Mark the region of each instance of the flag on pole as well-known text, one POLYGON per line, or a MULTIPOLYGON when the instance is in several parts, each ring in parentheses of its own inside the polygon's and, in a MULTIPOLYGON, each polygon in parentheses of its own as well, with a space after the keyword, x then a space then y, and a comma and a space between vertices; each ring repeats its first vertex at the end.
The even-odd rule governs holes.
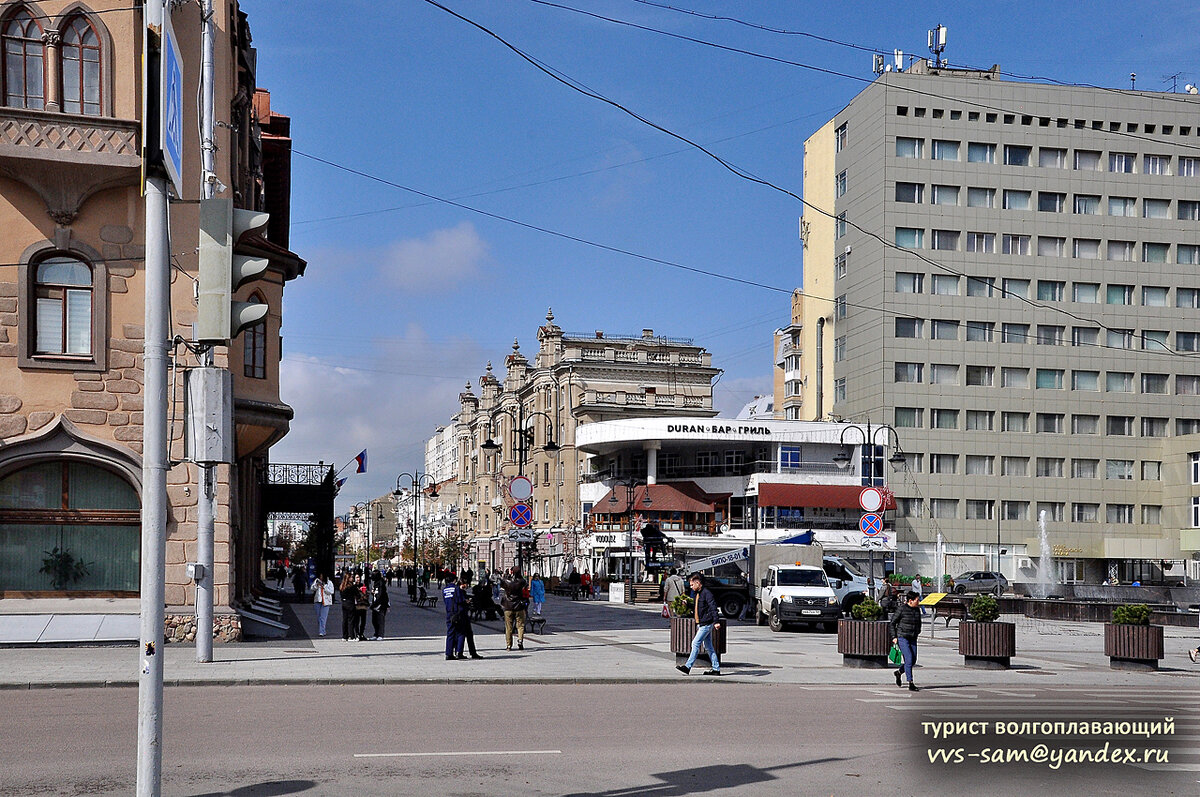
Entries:
POLYGON ((344 477, 337 480, 336 483, 336 488, 340 489, 340 487, 344 485, 348 479, 348 477, 344 477))
POLYGON ((356 473, 365 473, 367 470, 367 450, 365 449, 354 459, 357 463, 357 468, 356 473))

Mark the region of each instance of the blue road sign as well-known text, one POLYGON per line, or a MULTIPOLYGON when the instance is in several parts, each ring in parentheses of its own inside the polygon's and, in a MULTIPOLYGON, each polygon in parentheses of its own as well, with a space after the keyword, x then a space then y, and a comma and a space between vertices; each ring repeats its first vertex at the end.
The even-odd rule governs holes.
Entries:
POLYGON ((164 32, 162 48, 162 118, 161 122, 162 150, 164 165, 175 189, 177 196, 182 196, 182 178, 184 153, 183 80, 181 54, 170 21, 169 13, 164 16, 164 32))
POLYGON ((874 537, 882 533, 882 517, 878 514, 872 513, 862 514, 860 521, 860 530, 863 535, 867 537, 874 537))
POLYGON ((523 527, 529 526, 532 522, 532 512, 529 505, 520 503, 513 505, 510 509, 510 519, 514 526, 523 527))

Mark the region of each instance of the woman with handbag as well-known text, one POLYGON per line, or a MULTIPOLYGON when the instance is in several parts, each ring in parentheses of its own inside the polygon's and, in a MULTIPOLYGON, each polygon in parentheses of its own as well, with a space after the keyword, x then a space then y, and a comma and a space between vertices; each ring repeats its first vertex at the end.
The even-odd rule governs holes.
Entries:
POLYGON ((902 688, 902 675, 907 675, 907 683, 909 691, 919 691, 913 680, 912 670, 915 665, 917 656, 917 640, 921 631, 922 619, 919 606, 920 596, 917 592, 910 590, 905 596, 904 603, 898 607, 891 618, 890 625, 894 646, 899 648, 903 663, 894 673, 896 685, 902 688))

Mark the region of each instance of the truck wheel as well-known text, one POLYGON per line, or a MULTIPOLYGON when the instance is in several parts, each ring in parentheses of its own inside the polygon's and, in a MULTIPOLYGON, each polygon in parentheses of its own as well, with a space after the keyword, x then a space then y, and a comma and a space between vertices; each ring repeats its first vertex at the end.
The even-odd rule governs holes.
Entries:
POLYGON ((780 632, 784 630, 785 626, 777 610, 772 610, 768 616, 769 627, 774 632, 780 632))
POLYGON ((837 622, 826 622, 822 624, 822 630, 826 633, 837 633, 837 622))
POLYGON ((724 616, 729 619, 736 619, 741 615, 743 608, 743 601, 737 595, 729 595, 722 599, 721 606, 721 611, 724 616))

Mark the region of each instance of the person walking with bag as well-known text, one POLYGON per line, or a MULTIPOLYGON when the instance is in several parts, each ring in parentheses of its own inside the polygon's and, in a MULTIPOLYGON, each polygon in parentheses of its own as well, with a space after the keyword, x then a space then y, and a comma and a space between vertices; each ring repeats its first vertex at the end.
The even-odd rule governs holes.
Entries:
POLYGON ((695 610, 696 632, 692 642, 690 655, 685 665, 677 665, 678 670, 687 675, 698 657, 702 646, 706 647, 711 664, 711 669, 705 671, 703 675, 721 676, 720 663, 712 635, 714 631, 720 628, 720 624, 715 599, 711 591, 704 586, 702 574, 694 573, 690 578, 691 589, 696 593, 695 610))
POLYGON ((334 583, 323 573, 318 573, 313 585, 314 591, 313 601, 316 607, 318 626, 318 635, 322 637, 326 636, 327 620, 333 603, 334 591, 334 583))
POLYGON ((676 616, 671 608, 673 601, 679 596, 683 594, 687 591, 687 585, 682 576, 679 574, 678 569, 672 569, 668 578, 664 581, 663 590, 663 600, 666 611, 663 616, 676 616))
POLYGON ((510 577, 501 581, 503 594, 500 607, 504 610, 506 649, 511 651, 513 638, 514 626, 517 633, 518 649, 523 650, 523 644, 527 614, 528 603, 525 597, 526 583, 519 568, 513 567, 510 577))
POLYGON ((919 687, 914 684, 912 671, 917 659, 917 640, 921 632, 922 622, 921 612, 919 607, 920 595, 915 591, 909 590, 905 596, 904 602, 899 606, 891 617, 890 626, 894 645, 898 646, 903 659, 903 665, 893 672, 897 687, 903 688, 902 675, 906 676, 909 691, 919 691, 919 687))

